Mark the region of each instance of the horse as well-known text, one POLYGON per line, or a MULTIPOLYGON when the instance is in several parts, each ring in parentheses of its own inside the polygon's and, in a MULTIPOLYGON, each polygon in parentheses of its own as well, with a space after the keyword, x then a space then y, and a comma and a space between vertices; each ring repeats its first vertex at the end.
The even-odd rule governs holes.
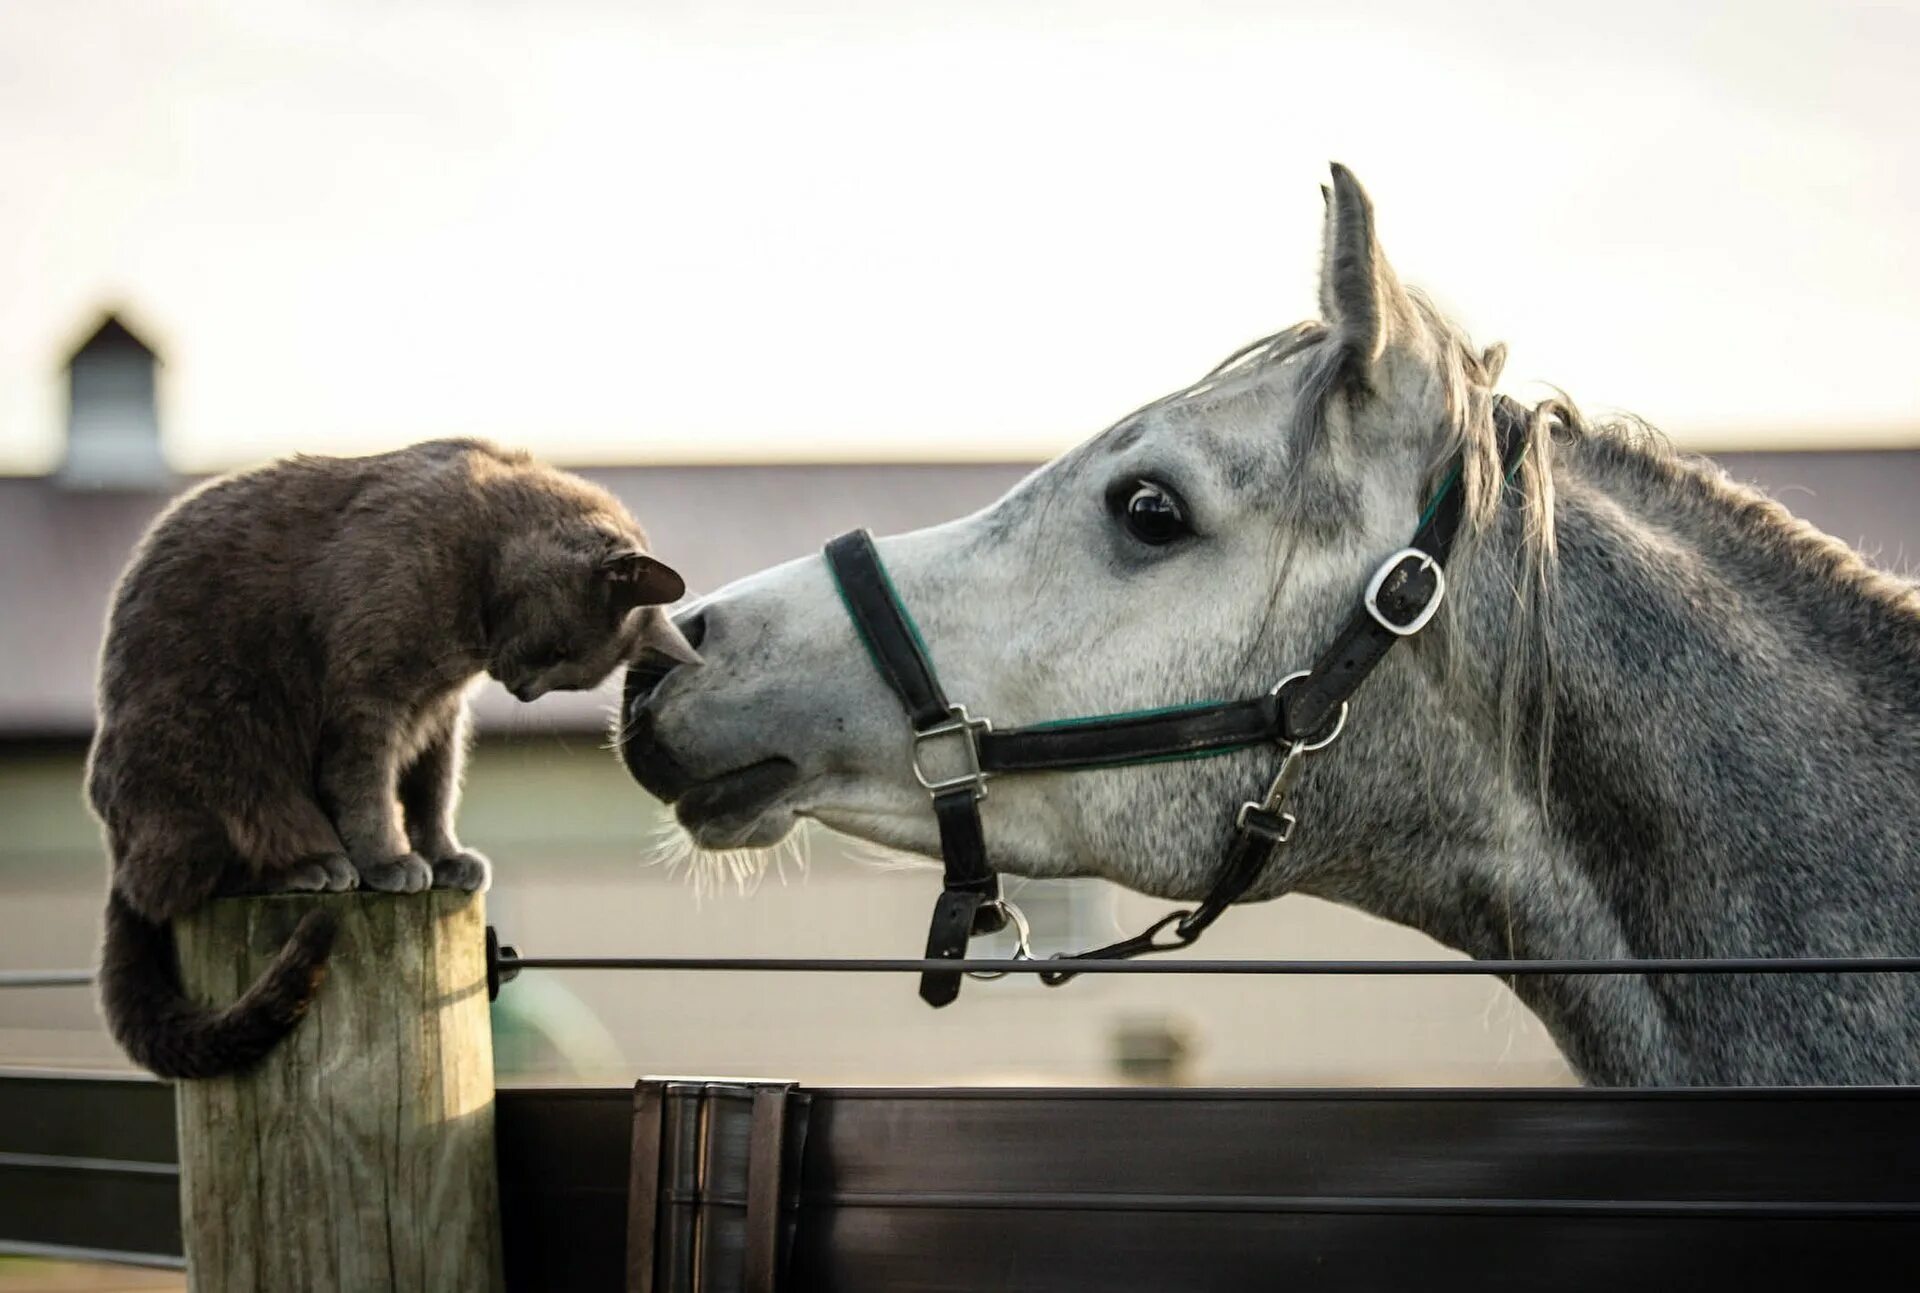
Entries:
MULTIPOLYGON (((1920 592, 1632 419, 1589 420, 1565 397, 1524 405, 1496 392, 1505 348, 1478 348, 1422 294, 1403 285, 1381 248, 1372 202, 1349 170, 1335 164, 1326 195, 1318 318, 1263 339, 1037 470, 978 514, 878 541, 886 575, 950 693, 1000 725, 1257 695, 1312 663, 1435 497, 1454 492, 1460 525, 1437 614, 1366 677, 1338 740, 1300 760, 1287 793, 1292 834, 1238 896, 1245 902, 1309 893, 1409 926, 1476 959, 1883 956, 1920 954, 1920 592)), ((735 581, 679 616, 705 663, 635 674, 619 734, 631 770, 704 848, 769 848, 805 819, 895 849, 939 856, 941 832, 914 760, 920 749, 827 564, 817 554, 735 581)), ((1910 1083, 1920 1078, 1920 983, 1902 974, 1566 975, 1504 976, 1587 1084, 1621 1086, 1910 1083)), ((994 868, 1031 877, 1091 876, 1178 901, 1208 893, 1235 828, 1233 808, 1272 777, 1275 750, 1252 745, 1210 757, 998 778, 975 809, 994 868)))

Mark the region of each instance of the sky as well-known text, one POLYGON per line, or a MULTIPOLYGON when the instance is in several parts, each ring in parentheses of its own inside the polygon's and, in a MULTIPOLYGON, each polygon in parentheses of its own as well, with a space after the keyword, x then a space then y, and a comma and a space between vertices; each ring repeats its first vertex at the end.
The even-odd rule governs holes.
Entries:
POLYGON ((1527 397, 1561 389, 1590 411, 1633 410, 1692 448, 1920 445, 1920 91, 1920 7, 1811 4, 1176 3, 879 0, 806 4, 498 0, 365 2, 13 0, 0 8, 0 472, 47 470, 61 451, 61 356, 107 307, 121 308, 167 355, 162 406, 169 455, 184 469, 214 469, 294 450, 359 453, 441 434, 481 434, 574 463, 1045 458, 1201 372, 1243 342, 1313 315, 1324 168, 1341 160, 1371 189, 1389 256, 1482 340, 1512 346, 1505 388, 1527 397))

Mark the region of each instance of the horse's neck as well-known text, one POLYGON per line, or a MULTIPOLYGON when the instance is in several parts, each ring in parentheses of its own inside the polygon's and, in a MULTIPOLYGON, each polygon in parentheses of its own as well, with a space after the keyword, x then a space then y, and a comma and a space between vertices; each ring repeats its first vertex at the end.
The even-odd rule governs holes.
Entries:
POLYGON ((1603 441, 1573 446, 1559 473, 1559 587, 1552 619, 1552 742, 1547 794, 1550 825, 1594 883, 1610 892, 1628 937, 1640 954, 1784 954, 1859 932, 1801 921, 1810 896, 1855 903, 1885 866, 1915 867, 1911 832, 1920 815, 1920 599, 1768 502, 1694 468, 1603 441), (1736 894, 1762 905, 1742 910, 1736 894))
MULTIPOLYGON (((1441 938, 1484 956, 1767 956, 1920 954, 1920 599, 1762 500, 1699 471, 1610 441, 1568 445, 1558 469, 1558 575, 1551 623, 1551 689, 1529 717, 1553 715, 1544 794, 1522 747, 1487 803, 1511 818, 1495 847, 1457 846, 1456 896, 1422 922, 1441 938)), ((1860 1025, 1877 1011, 1901 1009, 1908 986, 1881 981, 1534 979, 1519 986, 1585 1069, 1606 1080, 1841 1080, 1829 1070, 1869 1044, 1842 1037, 1840 1059, 1814 1042, 1799 1056, 1801 1014, 1851 1010, 1860 1025)), ((1465 579, 1463 628, 1479 661, 1503 658, 1511 582, 1465 579)), ((1482 557, 1497 562, 1519 529, 1511 525, 1482 557)), ((1480 712, 1499 689, 1482 674, 1480 712)))

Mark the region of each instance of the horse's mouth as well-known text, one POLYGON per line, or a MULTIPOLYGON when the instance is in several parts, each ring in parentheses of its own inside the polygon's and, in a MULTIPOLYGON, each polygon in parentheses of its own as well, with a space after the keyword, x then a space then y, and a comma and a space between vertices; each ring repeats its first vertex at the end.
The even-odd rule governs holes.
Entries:
POLYGON ((792 827, 793 814, 779 810, 782 800, 800 779, 796 763, 783 757, 774 757, 694 783, 675 798, 673 805, 678 820, 701 846, 709 848, 746 848, 769 847, 779 842, 792 827))

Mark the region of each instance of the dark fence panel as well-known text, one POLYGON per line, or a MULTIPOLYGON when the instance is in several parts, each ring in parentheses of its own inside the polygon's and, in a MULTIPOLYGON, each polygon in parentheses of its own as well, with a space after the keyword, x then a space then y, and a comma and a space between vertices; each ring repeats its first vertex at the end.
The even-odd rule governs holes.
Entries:
POLYGON ((849 1293, 966 1290, 1466 1289, 1777 1288, 1894 1259, 1920 1242, 1920 1092, 1676 1092, 892 1091, 814 1091, 792 1287, 849 1293))
MULTIPOLYGON (((783 1152, 798 1159, 798 1218, 786 1288, 838 1293, 971 1291, 1313 1289, 1739 1289, 1830 1287, 1883 1261, 1903 1270, 1920 1246, 1920 1090, 1674 1092, 1512 1091, 891 1090, 834 1088, 805 1091, 807 1114, 778 1129, 783 1152)), ((170 1092, 152 1082, 0 1073, 0 1251, 60 1249, 177 1265, 180 1251, 170 1092)), ((632 1090, 504 1090, 497 1111, 509 1287, 536 1291, 626 1287, 636 1101, 632 1090)))
POLYGON ((1868 1272, 1898 1270, 1910 1262, 1917 1231, 1913 1222, 1725 1220, 1687 1223, 1619 1216, 1597 1218, 1346 1214, 1089 1213, 1064 1210, 1006 1212, 837 1208, 822 1217, 802 1217, 793 1288, 836 1293, 949 1293, 1053 1293, 1130 1290, 1158 1293, 1308 1293, 1470 1290, 1474 1293, 1667 1290, 1759 1292, 1903 1287, 1863 1280, 1868 1272))
POLYGON ((156 1082, 107 1076, 0 1073, 0 1252, 61 1253, 148 1265, 179 1266, 182 1253, 172 1091, 156 1082))
POLYGON ((624 1287, 633 1092, 627 1088, 609 1090, 535 1089, 500 1091, 496 1108, 496 1135, 502 1211, 504 1259, 508 1288, 517 1290, 616 1290, 624 1287))

